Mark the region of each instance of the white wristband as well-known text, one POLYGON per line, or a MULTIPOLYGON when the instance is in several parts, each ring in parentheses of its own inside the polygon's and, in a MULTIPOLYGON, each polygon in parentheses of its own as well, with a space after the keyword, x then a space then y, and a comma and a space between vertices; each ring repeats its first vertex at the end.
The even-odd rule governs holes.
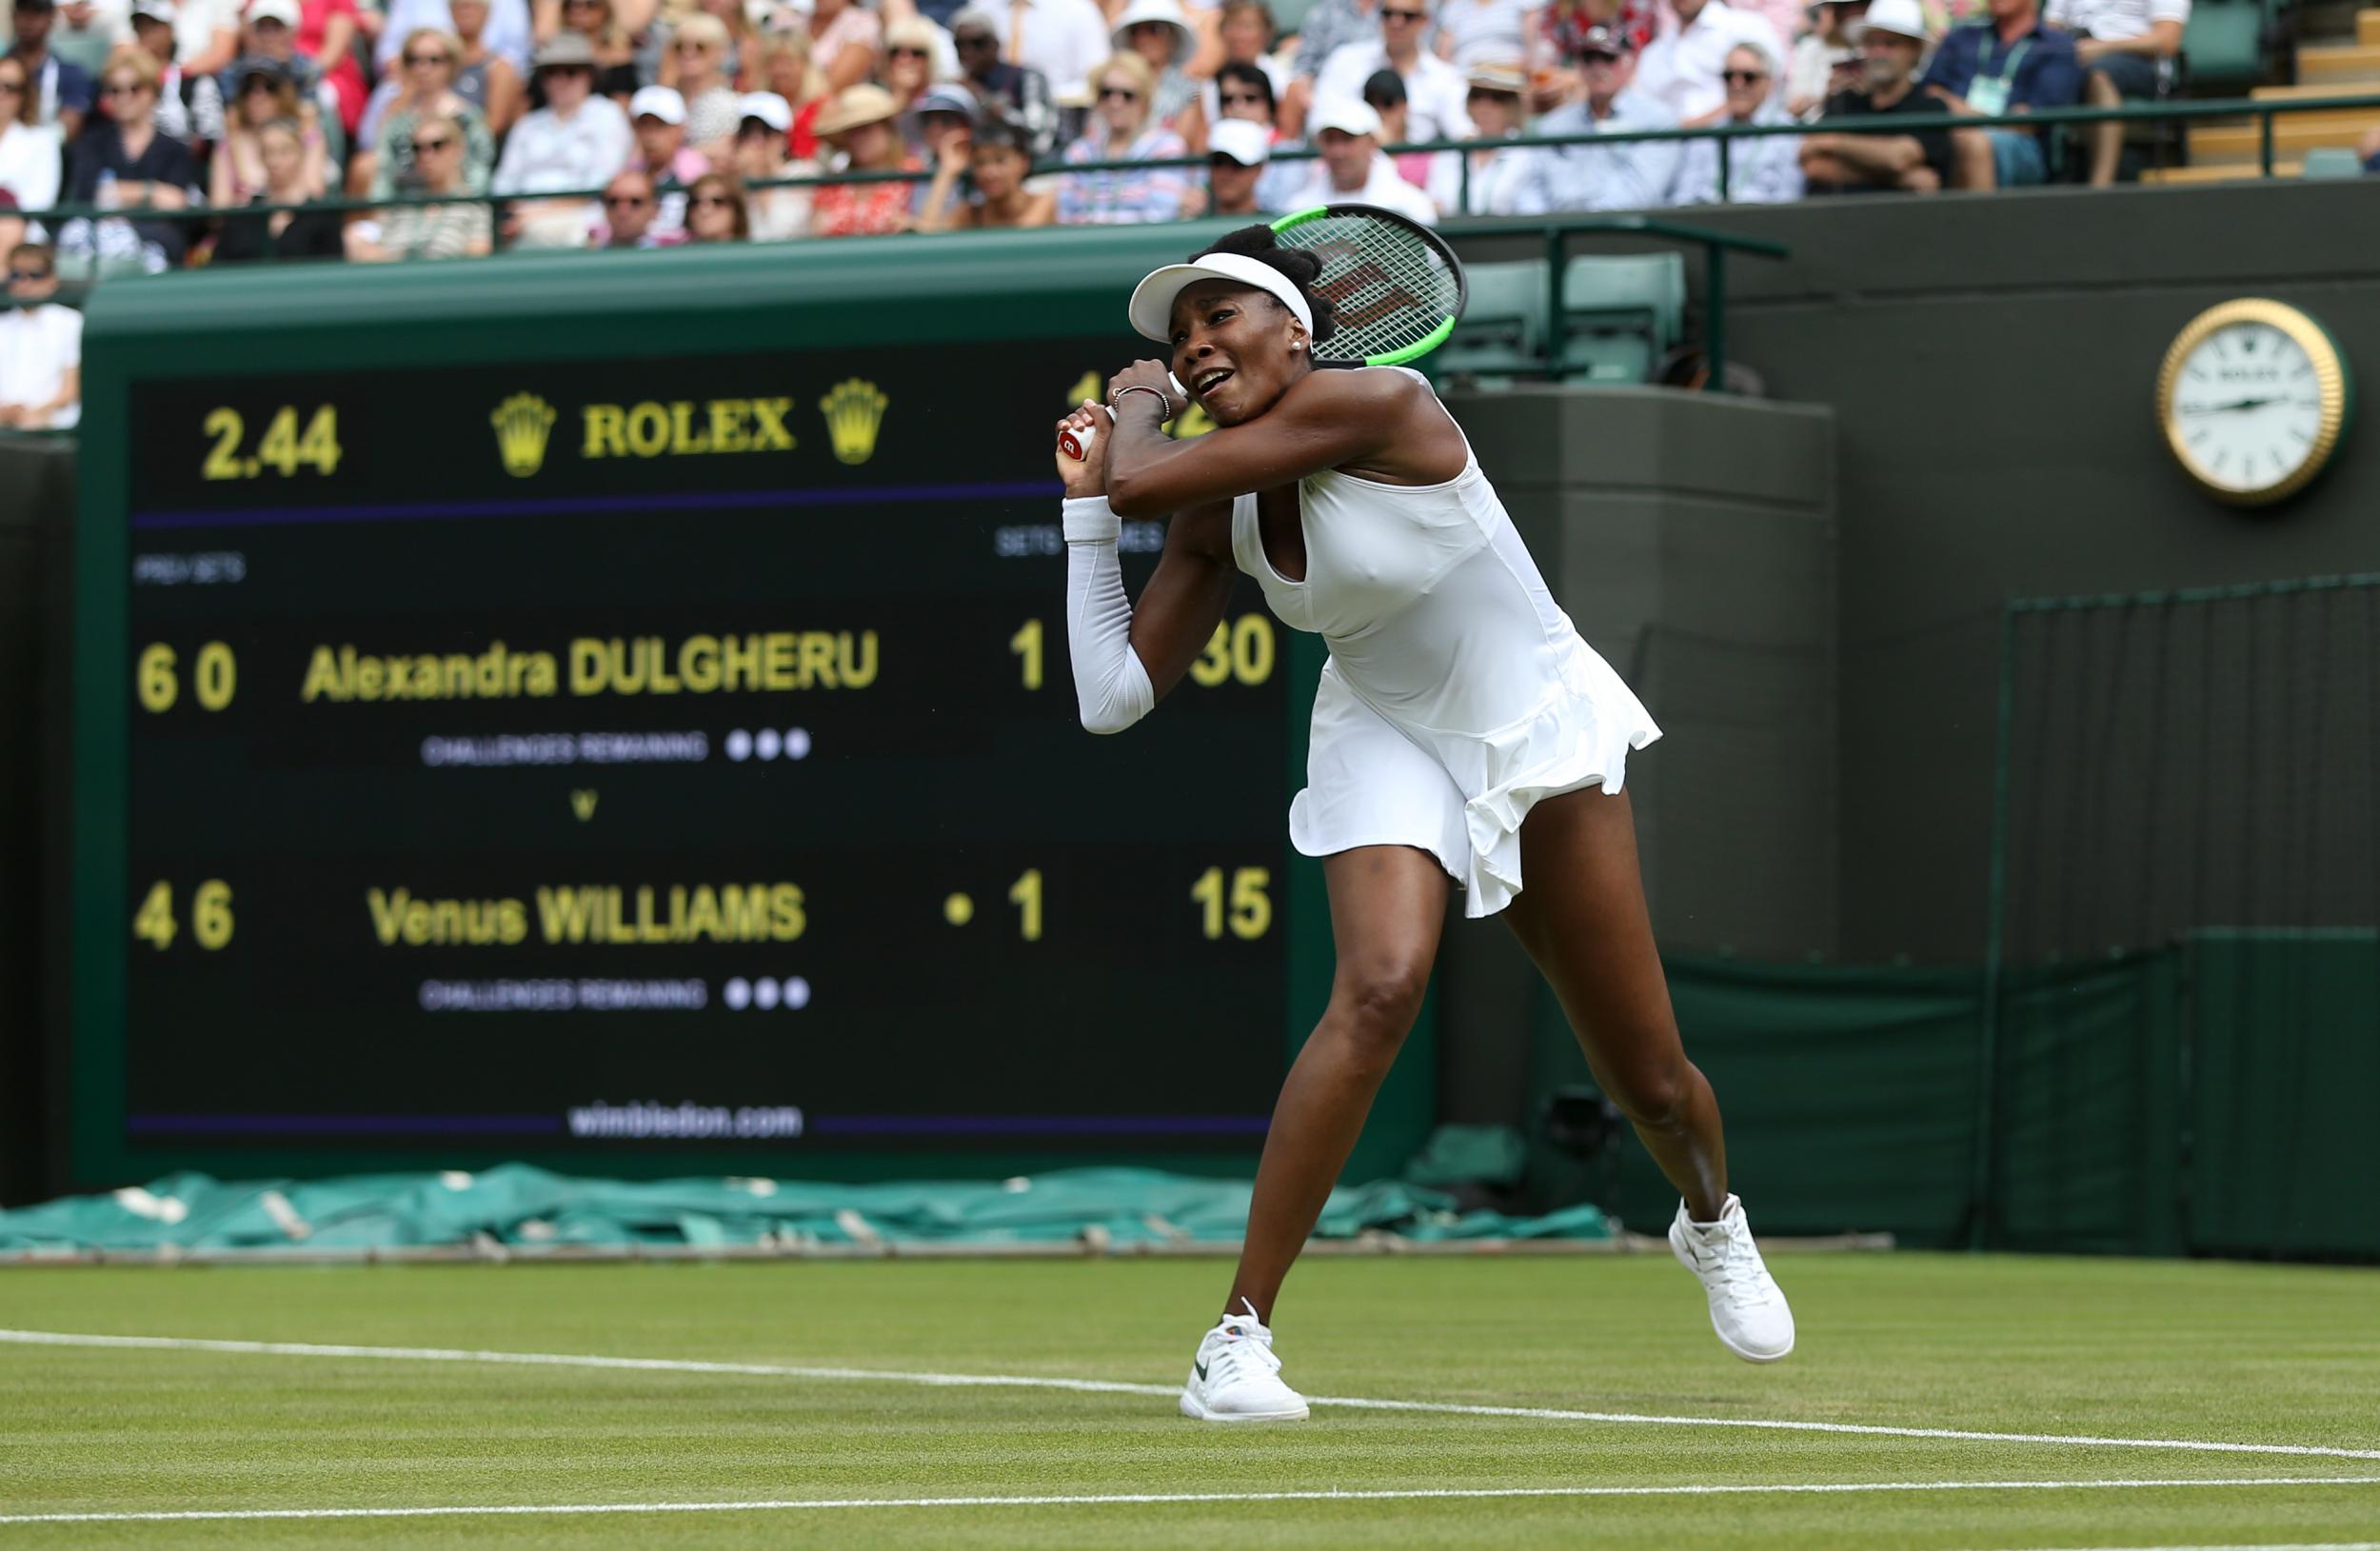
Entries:
POLYGON ((1120 537, 1121 520, 1112 510, 1105 495, 1065 498, 1061 507, 1064 537, 1069 544, 1087 543, 1116 543, 1120 537))

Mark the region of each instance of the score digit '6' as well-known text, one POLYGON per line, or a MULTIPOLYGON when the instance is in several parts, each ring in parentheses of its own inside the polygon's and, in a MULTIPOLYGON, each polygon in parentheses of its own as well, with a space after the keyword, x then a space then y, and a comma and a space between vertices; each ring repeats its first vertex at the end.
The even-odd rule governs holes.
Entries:
MULTIPOLYGON (((228 644, 216 640, 200 646, 195 658, 193 675, 194 699, 205 710, 219 711, 229 706, 236 692, 237 669, 235 654, 228 644)), ((150 713, 161 713, 174 706, 180 695, 177 654, 170 646, 155 642, 141 651, 136 671, 136 692, 141 705, 150 713)))

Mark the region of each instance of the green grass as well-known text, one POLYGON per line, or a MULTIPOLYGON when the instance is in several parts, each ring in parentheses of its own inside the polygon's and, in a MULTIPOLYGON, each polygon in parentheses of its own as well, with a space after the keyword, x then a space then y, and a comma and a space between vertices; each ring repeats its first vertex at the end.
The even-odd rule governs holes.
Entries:
MULTIPOLYGON (((2380 1461, 1319 1409, 1307 1424, 1231 1429, 1183 1422, 1164 1398, 872 1382, 0 1344, 0 1513, 1528 1486, 2380 1477, 2380 1461)), ((1665 1258, 1319 1260, 1299 1269, 1277 1321, 1287 1379, 1310 1394, 2021 1432, 2380 1447, 2380 1271, 1911 1255, 1777 1257, 1801 1326, 1797 1354, 1773 1368, 1741 1364, 1716 1345, 1695 1283, 1665 1258)), ((607 1355, 1175 1382, 1228 1283, 1222 1263, 1117 1262, 0 1271, 0 1327, 607 1355)), ((2341 1484, 1688 1497, 779 1510, 701 1514, 0 1526, 0 1551, 18 1546, 1161 1546, 2124 1547, 2380 1540, 2380 1485, 2341 1484)))

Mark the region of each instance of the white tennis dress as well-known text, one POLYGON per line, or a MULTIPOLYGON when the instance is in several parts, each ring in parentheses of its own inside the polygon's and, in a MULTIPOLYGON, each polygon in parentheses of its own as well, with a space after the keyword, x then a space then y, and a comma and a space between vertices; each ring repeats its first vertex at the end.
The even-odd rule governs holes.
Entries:
POLYGON ((1467 917, 1501 911, 1522 888, 1518 829, 1536 802, 1597 784, 1608 794, 1621 790, 1627 754, 1661 735, 1648 711, 1557 604, 1467 442, 1465 467, 1454 480, 1422 487, 1398 487, 1329 469, 1298 484, 1307 561, 1303 580, 1282 578, 1264 556, 1254 494, 1235 501, 1232 535, 1236 564, 1258 580, 1276 614, 1291 627, 1322 635, 1330 650, 1313 711, 1307 784, 1290 807, 1291 841, 1302 854, 1321 856, 1366 845, 1401 844, 1429 850, 1466 891, 1467 917))

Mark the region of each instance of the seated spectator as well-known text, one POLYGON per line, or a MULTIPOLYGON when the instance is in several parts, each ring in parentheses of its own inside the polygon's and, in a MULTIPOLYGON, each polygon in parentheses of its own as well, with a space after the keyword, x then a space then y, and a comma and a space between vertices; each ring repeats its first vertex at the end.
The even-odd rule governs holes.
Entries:
POLYGON ((1379 151, 1380 121, 1376 111, 1363 103, 1322 98, 1318 101, 1308 118, 1320 156, 1303 188, 1293 195, 1289 208, 1353 203, 1377 205, 1425 225, 1435 225, 1438 213, 1429 195, 1398 175, 1390 158, 1379 151))
POLYGON ((1753 40, 1774 57, 1791 42, 1779 38, 1766 16, 1755 10, 1738 10, 1723 0, 1665 0, 1676 24, 1643 48, 1635 67, 1634 90, 1659 104, 1685 128, 1716 122, 1726 111, 1723 72, 1728 55, 1740 43, 1753 40))
MULTIPOLYGON (((1227 61, 1219 70, 1217 81, 1218 120, 1237 119, 1259 124, 1265 131, 1270 151, 1301 150, 1304 143, 1282 134, 1277 120, 1278 108, 1271 78, 1258 66, 1227 61)), ((1290 161, 1270 160, 1260 178, 1257 198, 1262 209, 1281 210, 1292 209, 1288 202, 1310 178, 1314 166, 1308 158, 1290 161)))
POLYGON ((793 112, 793 127, 788 137, 789 155, 797 162, 810 162, 818 156, 815 121, 833 100, 823 76, 810 63, 806 30, 800 27, 773 27, 764 34, 760 49, 758 76, 760 87, 786 100, 793 112))
POLYGON ((123 36, 128 16, 125 0, 57 0, 58 15, 47 43, 59 58, 70 62, 89 74, 100 68, 108 51, 118 42, 129 40, 123 36))
POLYGON ((968 164, 966 143, 975 126, 975 104, 972 95, 954 84, 933 87, 910 104, 896 122, 905 148, 924 165, 940 166, 945 149, 957 143, 952 153, 962 170, 968 164))
MULTIPOLYGON (((109 57, 101 78, 109 116, 95 119, 70 149, 65 203, 159 211, 182 210, 201 202, 198 169, 189 148, 156 129, 154 111, 161 73, 152 55, 133 45, 120 45, 109 57)), ((59 233, 58 257, 64 268, 91 277, 113 272, 157 272, 182 264, 191 236, 188 222, 152 218, 69 220, 59 233)))
POLYGON ((918 226, 925 231, 1047 226, 1056 218, 1055 191, 1028 189, 1025 183, 1031 165, 1026 151, 1027 136, 1021 127, 995 112, 980 121, 963 148, 963 166, 972 175, 975 196, 954 204, 962 165, 957 148, 946 149, 924 199, 918 226))
POLYGON ((156 121, 161 131, 188 144, 220 138, 221 122, 208 125, 209 133, 198 134, 193 120, 193 100, 198 80, 183 71, 176 62, 177 38, 174 24, 178 11, 175 0, 133 0, 129 25, 132 42, 150 53, 160 66, 160 89, 156 121))
MULTIPOLYGON (((1787 203, 1801 198, 1804 188, 1797 135, 1769 135, 1734 139, 1730 144, 1727 187, 1721 193, 1718 147, 1709 139, 1685 143, 1674 202, 1680 205, 1721 203, 1755 204, 1787 203)), ((1727 57, 1722 76, 1727 94, 1720 125, 1782 126, 1794 123, 1776 97, 1775 57, 1762 45, 1749 41, 1738 45, 1727 57)))
POLYGON ((94 103, 93 77, 82 68, 52 53, 47 44, 56 19, 53 0, 15 0, 12 17, 14 44, 9 54, 22 65, 29 76, 34 96, 36 125, 56 128, 63 141, 76 140, 94 103))
MULTIPOLYGON (((2075 104, 2081 92, 2081 77, 2073 36, 2043 25, 2037 0, 1992 0, 1988 20, 1955 28, 1942 38, 1919 86, 1954 112, 1991 118, 2075 104)), ((2040 184, 2047 178, 2044 147, 2039 131, 2008 128, 1954 130, 1955 182, 1968 189, 1988 189, 2040 184)))
POLYGON ((1475 128, 1476 149, 1461 153, 1469 160, 1469 206, 1458 213, 1493 215, 1543 214, 1543 209, 1529 209, 1527 202, 1534 197, 1531 170, 1533 151, 1507 143, 1526 129, 1527 76, 1518 62, 1478 64, 1469 70, 1467 110, 1475 128))
POLYGON ((235 64, 231 72, 237 84, 228 108, 224 136, 216 146, 208 169, 208 200, 217 207, 233 208, 248 204, 268 184, 259 133, 267 124, 290 123, 298 125, 305 148, 301 199, 318 199, 328 191, 328 152, 316 104, 300 100, 295 83, 280 61, 257 55, 235 64))
POLYGON ((81 313, 53 302, 59 284, 53 252, 44 245, 22 243, 10 249, 7 294, 11 308, 0 314, 0 427, 19 429, 71 428, 79 421, 81 313))
POLYGON ((1817 0, 1811 8, 1814 26, 1795 42, 1788 68, 1785 99, 1786 111, 1797 120, 1811 116, 1836 91, 1855 89, 1859 55, 1848 30, 1866 12, 1867 0, 1817 0))
MULTIPOLYGON (((1563 210, 1609 211, 1657 208, 1671 203, 1679 162, 1678 143, 1636 141, 1605 147, 1589 143, 1536 149, 1532 154, 1533 187, 1515 196, 1530 212, 1563 210)), ((1675 128, 1676 116, 1632 87, 1634 57, 1620 33, 1593 29, 1583 37, 1577 57, 1580 97, 1538 120, 1533 133, 1551 136, 1675 128)))
POLYGON ((661 196, 656 229, 665 233, 683 232, 685 188, 711 169, 708 160, 684 142, 684 103, 675 89, 652 85, 638 91, 630 102, 636 149, 626 166, 649 173, 661 196))
POLYGON ((1091 0, 982 0, 1006 63, 1039 72, 1048 82, 1055 99, 1072 103, 1091 94, 1094 73, 1101 69, 1112 49, 1109 24, 1100 5, 1091 0))
POLYGON ((483 189, 495 161, 493 140, 479 110, 451 89, 460 49, 448 33, 423 29, 407 40, 400 54, 403 75, 378 117, 367 108, 365 127, 374 148, 350 161, 348 179, 350 192, 383 200, 412 185, 411 148, 418 125, 428 116, 452 117, 463 125, 466 139, 461 174, 466 188, 483 189))
POLYGON ((300 20, 294 41, 297 52, 317 64, 327 97, 325 108, 337 122, 342 146, 354 144, 367 94, 356 45, 362 24, 357 0, 302 0, 300 20))
POLYGON ((1358 44, 1378 48, 1384 30, 1378 12, 1379 0, 1317 0, 1299 24, 1291 82, 1279 94, 1279 111, 1281 128, 1293 136, 1309 133, 1304 117, 1319 94, 1319 78, 1331 60, 1342 48, 1358 44))
MULTIPOLYGON (((633 32, 623 21, 613 0, 560 0, 554 28, 540 33, 540 42, 561 29, 576 31, 587 38, 594 51, 597 66, 596 91, 625 109, 638 90, 641 79, 633 32)), ((649 20, 650 6, 644 9, 649 20)))
MULTIPOLYGON (((1452 152, 1383 152, 1401 177, 1429 195, 1435 207, 1442 210, 1453 209, 1458 201, 1460 169, 1458 156, 1452 152)), ((1410 107, 1401 78, 1392 70, 1382 69, 1364 81, 1361 100, 1375 110, 1381 122, 1380 139, 1383 148, 1406 144, 1423 137, 1413 131, 1408 119, 1410 107)))
MULTIPOLYGON (((384 76, 389 71, 412 31, 427 29, 450 34, 453 23, 446 0, 387 0, 374 50, 374 66, 384 76)), ((491 0, 492 15, 486 40, 489 48, 520 72, 527 71, 534 43, 528 0, 491 0)))
POLYGON ((491 17, 490 0, 448 0, 458 47, 454 87, 456 93, 480 110, 492 135, 502 139, 530 105, 520 72, 488 44, 486 32, 491 17))
POLYGON ((872 78, 877 71, 883 40, 881 25, 874 11, 853 0, 813 0, 807 24, 812 61, 824 76, 830 90, 839 94, 872 78))
POLYGON ((1049 154, 1055 147, 1057 113, 1047 77, 1037 70, 1002 61, 994 13, 978 6, 957 11, 950 24, 964 86, 983 106, 999 105, 1012 126, 1025 134, 1030 157, 1037 160, 1049 154))
POLYGON ((1193 199, 1199 207, 1184 213, 1255 220, 1271 213, 1260 201, 1260 186, 1269 162, 1270 136, 1263 127, 1243 119, 1219 121, 1209 131, 1207 187, 1202 195, 1194 192, 1193 199))
POLYGON ((659 224, 660 198, 651 175, 638 167, 623 169, 606 186, 601 202, 605 218, 594 233, 594 245, 599 248, 638 249, 678 246, 686 239, 684 230, 664 229, 659 224))
POLYGON ((1201 109, 1210 125, 1222 117, 1219 84, 1223 70, 1254 70, 1265 79, 1268 124, 1291 78, 1287 70, 1273 57, 1278 25, 1265 0, 1226 0, 1220 9, 1219 33, 1223 55, 1215 74, 1201 86, 1201 109))
MULTIPOLYGON (((755 92, 744 95, 732 169, 744 185, 750 235, 753 241, 774 242, 809 235, 812 213, 812 193, 808 187, 756 187, 796 174, 786 154, 793 111, 783 98, 774 93, 755 92)), ((806 165, 800 171, 815 170, 806 165)))
MULTIPOLYGON (((60 136, 56 127, 39 123, 32 85, 33 78, 24 61, 12 55, 0 55, 0 192, 8 195, 14 210, 43 211, 57 204, 62 168, 60 136)), ((10 248, 26 234, 24 223, 13 216, 0 223, 0 234, 10 248)))
MULTIPOLYGON (((1065 149, 1064 163, 1140 162, 1186 156, 1188 148, 1180 135, 1149 123, 1149 109, 1156 82, 1155 72, 1139 53, 1115 53, 1096 73, 1099 99, 1082 135, 1065 149)), ((1065 174, 1058 192, 1059 220, 1064 224, 1127 224, 1178 220, 1189 189, 1180 168, 1130 168, 1065 174)))
MULTIPOLYGON (((610 100, 593 95, 595 68, 592 48, 583 34, 564 31, 540 48, 535 57, 536 76, 548 105, 525 116, 507 141, 491 187, 499 194, 557 193, 601 187, 626 163, 634 142, 625 117, 610 100)), ((516 207, 506 220, 506 235, 524 247, 567 247, 583 245, 594 215, 582 198, 529 202, 516 207)))
MULTIPOLYGON (((2164 94, 2168 64, 2179 54, 2191 11, 2191 0, 2050 0, 2045 20, 2073 35, 2076 59, 2085 75, 2084 100, 2096 107, 2117 107, 2125 100, 2156 100, 2164 94)), ((2125 125, 2111 121, 2086 127, 2092 148, 2089 180, 2092 186, 2108 187, 2115 181, 2121 155, 2125 125)))
POLYGON ((303 11, 298 0, 249 0, 245 14, 248 55, 236 60, 222 72, 220 88, 227 106, 237 90, 238 76, 250 59, 269 61, 281 67, 303 100, 313 101, 322 75, 316 62, 300 50, 297 40, 303 11))
POLYGON ((908 113, 936 79, 937 36, 933 25, 920 16, 911 16, 885 29, 883 40, 882 84, 891 93, 901 112, 908 113))
POLYGON ((675 69, 664 72, 664 83, 674 86, 686 104, 686 140, 718 166, 731 157, 733 135, 740 120, 741 95, 730 83, 725 65, 729 37, 725 25, 706 12, 695 12, 679 25, 671 39, 668 55, 675 69))
POLYGON ((1178 0, 1131 0, 1117 20, 1111 37, 1117 50, 1137 54, 1148 65, 1154 77, 1148 122, 1179 135, 1194 150, 1203 145, 1206 126, 1199 85, 1186 70, 1196 48, 1196 36, 1178 0))
MULTIPOLYGON (((240 54, 241 0, 174 0, 176 14, 172 21, 175 42, 170 57, 192 82, 211 79, 240 54)), ((193 127, 194 138, 208 139, 205 126, 193 127)))
POLYGON ((1434 51, 1466 73, 1479 64, 1516 62, 1526 57, 1529 23, 1537 9, 1526 0, 1443 0, 1438 9, 1434 51))
POLYGON ((698 178, 687 193, 687 242, 701 244, 747 241, 751 234, 748 209, 744 189, 731 175, 714 171, 698 178))
POLYGON ((1800 160, 1809 193, 1869 190, 1938 191, 1951 177, 1954 153, 1950 132, 1941 129, 1894 133, 1880 125, 1870 130, 1851 128, 1859 119, 1881 116, 1939 114, 1939 104, 1916 87, 1915 72, 1930 42, 1920 0, 1875 0, 1851 32, 1862 53, 1865 88, 1837 93, 1827 101, 1816 130, 1801 139, 1800 160))
MULTIPOLYGON (((227 215, 210 262, 218 265, 265 259, 338 259, 344 257, 343 218, 335 212, 320 209, 275 209, 264 215, 227 215)), ((322 197, 322 188, 309 182, 308 154, 305 128, 292 118, 281 118, 259 127, 253 133, 262 166, 262 184, 244 203, 273 207, 301 206, 322 197)))
MULTIPOLYGON (((492 221, 487 206, 475 200, 463 199, 396 206, 348 227, 346 236, 348 258, 362 263, 485 256, 492 250, 492 221)), ((427 195, 466 196, 472 192, 464 172, 467 132, 459 115, 431 113, 421 117, 410 137, 410 191, 427 195)))
MULTIPOLYGON (((894 106, 889 93, 874 85, 861 85, 844 90, 818 122, 819 136, 843 152, 845 170, 863 172, 916 171, 922 164, 908 154, 893 125, 894 106)), ((915 194, 912 181, 888 180, 861 183, 832 183, 817 189, 812 201, 812 233, 821 236, 883 234, 908 229, 915 194)))
POLYGON ((1414 141, 1469 139, 1473 131, 1466 106, 1468 83, 1462 70, 1421 47, 1431 17, 1431 0, 1381 0, 1378 10, 1380 37, 1349 43, 1333 51, 1313 87, 1315 99, 1352 100, 1362 98, 1366 81, 1378 71, 1390 70, 1400 78, 1409 103, 1406 129, 1414 141))

